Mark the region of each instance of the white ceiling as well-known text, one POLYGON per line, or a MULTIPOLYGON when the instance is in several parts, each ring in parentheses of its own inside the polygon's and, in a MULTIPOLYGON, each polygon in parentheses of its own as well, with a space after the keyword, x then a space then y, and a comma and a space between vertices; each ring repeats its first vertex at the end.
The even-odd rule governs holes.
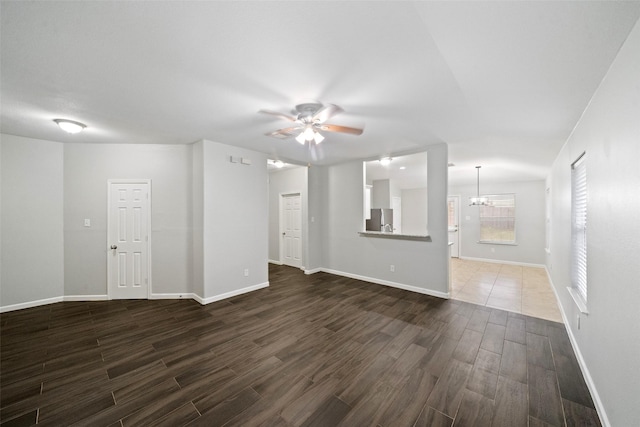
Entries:
POLYGON ((527 180, 544 178, 562 144, 568 137, 640 14, 640 2, 586 1, 539 1, 404 2, 394 1, 170 2, 1 2, 1 131, 5 133, 65 142, 186 144, 203 139, 254 149, 293 163, 333 164, 345 161, 423 150, 426 145, 442 142, 450 143, 450 184, 474 183, 476 164, 482 164, 483 182, 499 179, 527 180), (256 113, 260 108, 289 112, 295 104, 313 99, 342 106, 345 112, 332 118, 331 123, 366 127, 362 136, 331 134, 313 151, 294 141, 266 137, 263 133, 287 126, 287 121, 256 113), (89 126, 81 135, 65 135, 51 120, 59 117, 82 121, 89 126))

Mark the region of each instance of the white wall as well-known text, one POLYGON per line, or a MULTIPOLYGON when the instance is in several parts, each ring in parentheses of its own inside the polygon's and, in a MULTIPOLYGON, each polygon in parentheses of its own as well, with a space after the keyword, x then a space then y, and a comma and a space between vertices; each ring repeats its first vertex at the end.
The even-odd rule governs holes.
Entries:
POLYGON ((267 269, 268 213, 266 155, 221 144, 204 141, 190 145, 160 145, 59 143, 2 135, 1 181, 2 189, 2 288, 0 306, 3 310, 72 298, 106 297, 107 221, 107 179, 152 179, 152 297, 174 297, 179 294, 195 294, 204 303, 268 285, 267 269), (251 158, 251 166, 229 163, 229 155, 251 158), (84 227, 84 219, 91 220, 91 227, 84 227), (249 268, 249 277, 243 274, 249 268))
POLYGON ((381 180, 372 180, 371 204, 371 208, 391 208, 391 196, 390 179, 383 179, 381 180))
POLYGON ((367 237, 362 237, 357 233, 363 229, 362 213, 364 204, 363 185, 364 164, 360 161, 356 161, 334 166, 329 166, 323 184, 326 188, 323 214, 326 220, 323 233, 323 268, 342 274, 366 278, 421 292, 444 296, 448 294, 448 262, 446 198, 447 192, 447 148, 445 144, 428 146, 428 174, 429 190, 428 211, 430 242, 367 237), (395 272, 390 272, 389 267, 392 263, 395 267, 395 272))
POLYGON ((328 197, 328 190, 326 184, 328 181, 328 171, 327 167, 319 166, 312 166, 307 169, 308 195, 308 218, 314 217, 314 221, 308 221, 307 257, 305 265, 306 270, 313 271, 325 266, 324 257, 324 234, 327 227, 327 218, 329 210, 326 204, 328 197))
POLYGON ((301 197, 302 210, 301 214, 302 218, 303 243, 302 266, 306 266, 307 258, 308 235, 307 228, 308 216, 307 171, 307 167, 294 167, 296 168, 276 171, 269 173, 269 260, 280 262, 280 244, 282 240, 280 232, 280 199, 282 194, 291 194, 300 193, 301 197))
POLYGON ((406 189, 401 191, 402 203, 402 233, 407 234, 425 234, 427 231, 428 216, 427 218, 428 204, 427 202, 428 198, 427 188, 418 188, 414 189, 406 189))
POLYGON ((516 198, 516 245, 502 245, 478 243, 480 233, 479 210, 478 206, 469 206, 469 197, 475 196, 477 192, 476 186, 457 186, 449 188, 449 195, 460 195, 460 222, 459 226, 460 240, 460 257, 477 258, 527 264, 545 265, 545 229, 546 225, 545 212, 545 181, 511 182, 482 184, 481 194, 499 194, 514 193, 516 198))
POLYGON ((202 141, 204 222, 203 227, 204 272, 203 279, 204 294, 200 296, 207 302, 211 301, 268 285, 268 192, 267 159, 266 154, 209 141, 202 141), (231 155, 251 160, 251 165, 230 162, 231 155), (244 275, 244 269, 249 269, 249 276, 244 275))
POLYGON ((61 297, 64 291, 63 247, 63 146, 59 143, 2 134, 0 142, 2 152, 1 163, 1 177, 2 213, 1 217, 2 249, 1 258, 2 262, 0 302, 0 307, 4 308, 21 304, 61 297))
POLYGON ((191 292, 192 234, 191 145, 96 144, 66 143, 64 147, 64 227, 65 249, 65 295, 107 295, 106 262, 109 243, 107 239, 107 179, 152 179, 151 221, 152 225, 152 294, 191 292), (91 228, 83 227, 84 218, 91 220, 91 228))
POLYGON ((637 216, 640 211, 640 57, 640 22, 636 24, 572 134, 555 161, 548 182, 551 189, 551 250, 547 265, 579 357, 582 361, 601 416, 613 426, 640 426, 640 406, 638 402, 640 378, 640 261, 640 223, 637 216), (571 213, 570 166, 582 152, 586 152, 588 196, 587 231, 588 285, 588 315, 581 315, 566 289, 570 285, 571 213), (576 326, 578 315, 581 319, 581 327, 576 326))

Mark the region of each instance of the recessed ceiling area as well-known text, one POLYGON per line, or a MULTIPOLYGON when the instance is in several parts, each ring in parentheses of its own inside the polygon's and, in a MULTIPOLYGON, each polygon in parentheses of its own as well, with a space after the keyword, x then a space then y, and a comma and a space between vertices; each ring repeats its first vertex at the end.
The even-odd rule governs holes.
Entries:
POLYGON ((2 100, 0 125, 3 133, 62 142, 164 144, 187 144, 203 139, 255 150, 300 164, 330 165, 352 160, 421 151, 431 144, 448 143, 450 184, 472 184, 475 179, 475 164, 483 164, 483 181, 544 179, 557 153, 570 134, 640 14, 640 2, 587 1, 529 2, 493 1, 461 2, 397 2, 393 1, 325 2, 2 2, 0 84, 2 100), (340 125, 365 129, 361 136, 326 133, 323 143, 315 147, 264 136, 280 126, 277 118, 257 113, 261 109, 279 110, 311 99, 341 106, 340 125), (61 117, 88 125, 81 134, 71 135, 62 132, 52 120, 61 117))

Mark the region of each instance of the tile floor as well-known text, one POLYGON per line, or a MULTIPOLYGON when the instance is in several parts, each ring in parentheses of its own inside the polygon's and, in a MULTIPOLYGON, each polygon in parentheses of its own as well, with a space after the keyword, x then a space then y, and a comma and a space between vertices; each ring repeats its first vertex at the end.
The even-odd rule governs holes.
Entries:
POLYGON ((563 322, 554 293, 549 282, 544 268, 492 263, 451 258, 451 290, 452 298, 489 307, 496 308, 558 322, 563 322))

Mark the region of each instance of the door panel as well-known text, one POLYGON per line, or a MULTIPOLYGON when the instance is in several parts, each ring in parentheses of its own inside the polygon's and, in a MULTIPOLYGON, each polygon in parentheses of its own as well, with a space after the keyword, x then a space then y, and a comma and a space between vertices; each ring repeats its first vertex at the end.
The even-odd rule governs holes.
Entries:
POLYGON ((109 249, 108 266, 108 291, 110 299, 144 299, 149 297, 149 206, 149 182, 133 183, 109 182, 109 191, 108 245, 109 249))
POLYGON ((281 214, 282 222, 282 260, 283 264, 298 267, 302 266, 301 254, 302 250, 302 232, 301 228, 302 224, 301 198, 300 194, 289 194, 282 196, 282 210, 281 214))

